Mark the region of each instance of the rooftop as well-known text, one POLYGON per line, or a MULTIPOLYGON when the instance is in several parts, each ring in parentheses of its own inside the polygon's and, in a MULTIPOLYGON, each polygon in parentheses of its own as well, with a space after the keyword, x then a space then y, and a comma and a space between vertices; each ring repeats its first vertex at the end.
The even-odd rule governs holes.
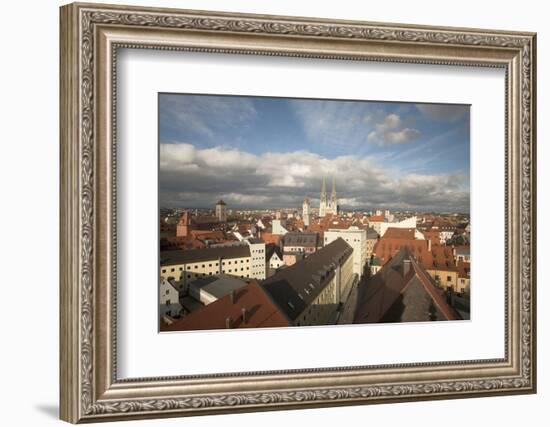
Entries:
POLYGON ((306 258, 287 268, 280 271, 263 282, 262 286, 290 320, 296 319, 309 304, 314 301, 334 275, 335 264, 341 264, 352 254, 353 250, 341 237, 306 258))
MULTIPOLYGON (((373 323, 386 321, 388 312, 399 302, 409 286, 414 286, 422 292, 421 300, 426 296, 432 300, 434 305, 445 320, 457 320, 461 318, 446 301, 440 290, 436 287, 431 277, 418 265, 409 249, 403 247, 378 273, 371 277, 361 289, 359 293, 354 323, 373 323), (407 270, 405 267, 405 263, 409 263, 407 270)), ((427 313, 423 312, 419 318, 409 320, 421 321, 430 320, 427 313)))
POLYGON ((290 232, 285 234, 283 238, 283 242, 284 246, 292 246, 315 247, 320 246, 320 242, 318 233, 312 232, 290 232))
POLYGON ((237 245, 235 246, 228 246, 204 248, 197 249, 161 251, 160 254, 160 262, 161 266, 182 264, 212 260, 216 260, 221 258, 226 259, 241 258, 250 256, 250 250, 248 245, 237 245))
POLYGON ((277 307, 258 283, 254 281, 249 284, 237 290, 233 293, 225 296, 210 304, 191 313, 169 325, 162 325, 161 331, 204 330, 235 328, 278 327, 290 326, 289 320, 277 307))
POLYGON ((214 297, 218 299, 230 293, 231 291, 236 290, 246 285, 246 281, 224 274, 217 276, 210 276, 199 278, 192 282, 190 286, 198 290, 203 290, 214 297))

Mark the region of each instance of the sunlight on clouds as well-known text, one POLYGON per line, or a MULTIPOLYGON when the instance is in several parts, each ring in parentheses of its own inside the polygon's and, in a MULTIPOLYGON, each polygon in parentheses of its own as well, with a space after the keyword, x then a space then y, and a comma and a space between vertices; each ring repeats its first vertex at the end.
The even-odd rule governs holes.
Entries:
POLYGON ((265 207, 300 206, 305 196, 315 199, 319 193, 323 176, 327 178, 329 191, 334 175, 341 206, 351 208, 365 208, 378 205, 396 208, 424 208, 435 207, 464 212, 469 211, 469 187, 468 176, 464 173, 455 173, 432 175, 412 174, 396 175, 391 168, 380 165, 376 166, 372 159, 367 157, 342 156, 331 159, 303 151, 287 153, 267 153, 256 155, 239 150, 222 147, 198 149, 188 144, 161 144, 160 157, 161 203, 166 206, 170 205, 199 207, 210 206, 220 197, 233 207, 265 207))

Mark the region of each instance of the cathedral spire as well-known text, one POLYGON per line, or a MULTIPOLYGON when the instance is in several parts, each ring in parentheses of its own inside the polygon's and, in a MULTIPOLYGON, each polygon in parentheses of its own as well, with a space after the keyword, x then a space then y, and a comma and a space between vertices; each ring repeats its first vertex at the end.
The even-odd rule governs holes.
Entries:
POLYGON ((332 184, 332 188, 331 199, 332 203, 336 204, 337 199, 336 194, 336 188, 335 181, 335 177, 333 176, 332 184))
POLYGON ((320 198, 321 202, 326 201, 327 197, 326 192, 326 182, 324 175, 323 178, 321 191, 320 198))

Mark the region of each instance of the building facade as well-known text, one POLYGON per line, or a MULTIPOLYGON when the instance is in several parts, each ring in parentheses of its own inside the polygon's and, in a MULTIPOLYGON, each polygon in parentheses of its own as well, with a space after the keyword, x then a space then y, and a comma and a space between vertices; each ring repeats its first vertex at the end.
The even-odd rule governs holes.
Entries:
POLYGON ((185 211, 180 218, 177 224, 176 229, 176 237, 186 237, 190 235, 191 229, 191 218, 189 212, 185 211))
POLYGON ((268 266, 266 260, 266 245, 264 241, 257 238, 253 238, 246 241, 250 249, 250 277, 262 280, 267 277, 267 272, 268 266))
POLYGON ((369 227, 366 231, 367 235, 367 259, 370 260, 374 252, 374 247, 377 241, 378 241, 379 236, 378 234, 373 228, 369 227))
POLYGON ((327 245, 339 238, 341 238, 353 248, 353 271, 360 279, 363 275, 364 269, 368 259, 367 240, 367 231, 354 226, 347 229, 330 229, 324 233, 324 244, 327 245))
POLYGON ((293 326, 336 324, 342 299, 348 292, 354 281, 353 266, 353 249, 343 239, 339 238, 311 255, 292 266, 281 270, 263 282, 262 286, 288 319, 293 326))
POLYGON ((306 228, 310 226, 310 218, 311 214, 310 209, 310 203, 309 198, 305 197, 302 207, 302 213, 304 225, 306 228))
POLYGON ((179 301, 179 291, 173 279, 161 278, 159 288, 159 303, 160 305, 159 314, 162 320, 166 315, 170 318, 175 318, 180 316, 183 309, 179 301))
POLYGON ((217 218, 219 222, 226 222, 227 220, 227 212, 226 207, 227 207, 226 203, 222 200, 219 200, 216 205, 215 207, 215 211, 216 217, 217 218))
POLYGON ((199 278, 216 275, 226 274, 242 278, 265 278, 265 271, 252 266, 253 264, 251 250, 249 245, 243 244, 233 246, 226 246, 214 247, 190 250, 184 250, 162 251, 160 257, 160 276, 166 278, 172 278, 178 283, 178 287, 182 289, 191 282, 199 278))
POLYGON ((289 232, 288 231, 285 227, 286 223, 285 220, 281 219, 274 219, 272 222, 272 234, 277 235, 284 235, 289 232))

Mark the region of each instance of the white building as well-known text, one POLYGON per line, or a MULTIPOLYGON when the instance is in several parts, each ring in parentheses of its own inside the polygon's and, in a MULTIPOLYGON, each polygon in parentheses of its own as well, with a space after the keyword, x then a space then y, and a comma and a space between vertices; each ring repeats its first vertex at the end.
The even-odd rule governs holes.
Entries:
POLYGON ((443 243, 452 238, 454 234, 454 231, 446 230, 441 230, 440 232, 440 236, 443 243))
POLYGON ((363 274, 364 267, 368 259, 367 240, 367 231, 354 226, 347 229, 330 229, 324 232, 324 244, 325 246, 338 239, 338 238, 342 238, 346 243, 352 247, 353 251, 353 273, 358 275, 360 279, 363 274))
POLYGON ((250 248, 250 277, 262 280, 266 279, 267 275, 266 250, 266 245, 264 241, 260 239, 254 238, 246 241, 250 248))
POLYGON ((179 292, 173 278, 168 279, 163 277, 161 277, 159 289, 159 300, 160 308, 159 313, 161 318, 167 316, 171 318, 178 317, 180 316, 183 308, 179 302, 179 292))
POLYGON ((226 204, 223 200, 219 200, 216 205, 215 207, 215 211, 217 219, 221 222, 227 222, 226 204))
POLYGON ((279 235, 284 235, 289 232, 288 231, 285 227, 285 221, 281 219, 274 219, 272 222, 272 234, 279 235))
MULTIPOLYGON (((383 237, 388 228, 416 228, 417 224, 417 219, 416 215, 398 222, 382 222, 379 224, 380 230, 375 230, 381 235, 379 236, 383 237)), ((423 234, 415 230, 415 238, 420 240, 424 240, 423 234)))
POLYGON ((310 212, 310 203, 309 198, 305 197, 302 207, 302 212, 304 225, 305 227, 309 227, 310 223, 310 217, 311 213, 310 212))
POLYGON ((270 257, 268 261, 269 263, 269 268, 275 270, 276 270, 284 265, 283 259, 281 253, 276 250, 274 250, 270 257))

